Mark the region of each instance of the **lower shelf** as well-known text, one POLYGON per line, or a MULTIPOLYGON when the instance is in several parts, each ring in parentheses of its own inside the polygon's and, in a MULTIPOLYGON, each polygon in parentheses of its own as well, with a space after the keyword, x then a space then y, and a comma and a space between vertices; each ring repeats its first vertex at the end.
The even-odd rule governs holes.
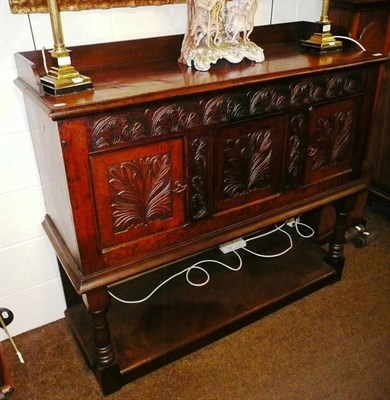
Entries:
MULTIPOLYGON (((230 333, 286 305, 336 281, 336 274, 334 269, 322 261, 324 251, 314 241, 293 236, 294 246, 292 250, 283 256, 275 258, 259 258, 239 249, 244 263, 240 271, 234 272, 216 264, 202 265, 209 271, 210 281, 206 286, 194 287, 187 283, 183 274, 169 282, 144 303, 132 305, 126 305, 113 300, 108 315, 111 334, 117 353, 118 363, 123 379, 123 383, 128 382, 230 333)), ((110 289, 118 296, 125 299, 139 299, 151 292, 157 285, 168 277, 202 259, 217 259, 236 268, 240 262, 234 253, 223 255, 219 250, 215 249, 166 267, 110 289)), ((93 367, 93 339, 90 318, 83 304, 79 304, 66 310, 66 318, 90 366, 93 367)), ((288 245, 286 236, 280 233, 275 233, 266 240, 262 238, 256 246, 252 241, 249 247, 256 251, 271 254, 276 253, 288 245)), ((195 270, 191 276, 195 281, 205 279, 195 270)))

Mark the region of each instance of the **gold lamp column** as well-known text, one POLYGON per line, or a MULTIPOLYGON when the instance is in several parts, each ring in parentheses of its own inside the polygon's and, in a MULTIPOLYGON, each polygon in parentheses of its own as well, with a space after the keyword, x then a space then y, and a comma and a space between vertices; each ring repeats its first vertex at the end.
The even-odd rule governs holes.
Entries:
POLYGON ((318 23, 319 28, 319 32, 314 33, 309 39, 305 40, 301 40, 301 47, 309 49, 321 53, 341 50, 342 46, 342 42, 335 39, 331 32, 331 22, 328 18, 329 8, 329 0, 323 0, 322 7, 322 11, 320 19, 318 23))
POLYGON ((45 76, 41 77, 41 81, 43 86, 44 92, 55 96, 68 94, 87 90, 93 88, 93 84, 90 78, 79 73, 71 64, 70 50, 67 50, 64 44, 62 26, 57 0, 47 0, 54 42, 53 50, 50 51, 53 65, 45 76))

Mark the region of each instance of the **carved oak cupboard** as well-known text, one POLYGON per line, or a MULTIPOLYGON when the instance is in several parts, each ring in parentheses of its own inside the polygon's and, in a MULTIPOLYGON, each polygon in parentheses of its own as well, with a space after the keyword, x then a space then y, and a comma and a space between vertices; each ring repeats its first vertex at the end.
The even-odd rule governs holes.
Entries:
MULTIPOLYGON (((340 279, 344 263, 343 240, 346 218, 356 196, 367 188, 368 182, 363 172, 379 67, 386 59, 345 47, 343 52, 321 56, 300 51, 297 43, 314 29, 308 22, 255 28, 252 40, 264 46, 266 61, 260 64, 245 61, 236 65, 222 61, 208 72, 195 71, 177 63, 182 37, 177 36, 72 48, 74 65, 94 79, 95 91, 60 97, 40 96, 39 75, 43 73, 39 52, 16 54, 19 76, 16 83, 23 91, 45 196, 47 212, 43 225, 54 247, 63 270, 63 281, 68 305, 67 320, 105 394, 115 391, 124 383, 323 286, 340 279), (122 297, 137 297, 177 271, 204 258, 217 258, 229 264, 235 263, 234 254, 223 255, 215 248, 220 244, 258 231, 327 204, 334 204, 337 212, 336 227, 327 253, 310 241, 302 241, 287 255, 269 262, 245 255, 243 268, 234 275, 218 269, 208 287, 194 288, 173 280, 145 304, 127 306, 110 299, 107 289, 122 297)), ((272 249, 280 246, 280 239, 274 238, 266 244, 272 249)))

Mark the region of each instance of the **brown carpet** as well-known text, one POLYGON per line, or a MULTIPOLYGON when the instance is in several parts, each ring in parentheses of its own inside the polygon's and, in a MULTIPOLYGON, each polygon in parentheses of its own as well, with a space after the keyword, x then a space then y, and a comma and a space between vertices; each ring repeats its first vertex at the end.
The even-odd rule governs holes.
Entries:
MULTIPOLYGON (((347 244, 345 253, 347 260, 342 281, 321 290, 212 344, 127 385, 106 399, 147 400, 306 400, 390 400, 390 220, 384 209, 379 211, 376 206, 367 212, 368 226, 374 238, 370 245, 362 249, 355 248, 352 244, 347 244)), ((102 395, 93 375, 88 370, 64 319, 16 337, 16 341, 26 360, 26 365, 19 364, 7 340, 4 344, 14 379, 14 392, 8 396, 10 400, 60 400, 101 399, 102 395)))

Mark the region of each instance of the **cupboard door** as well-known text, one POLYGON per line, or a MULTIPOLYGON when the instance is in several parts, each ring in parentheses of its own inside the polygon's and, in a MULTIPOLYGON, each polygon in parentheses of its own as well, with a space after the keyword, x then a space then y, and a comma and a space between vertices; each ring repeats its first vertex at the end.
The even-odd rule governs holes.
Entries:
POLYGON ((310 109, 309 118, 307 155, 305 164, 304 183, 309 184, 339 174, 351 172, 354 150, 354 146, 358 119, 360 114, 360 98, 355 98, 310 109))
POLYGON ((278 192, 281 175, 281 168, 283 156, 283 136, 285 129, 285 116, 278 116, 260 120, 249 121, 223 128, 216 136, 214 151, 217 169, 215 178, 216 184, 215 197, 217 212, 258 200, 278 192))
POLYGON ((183 175, 183 145, 180 139, 169 141, 109 153, 104 153, 91 156, 91 164, 99 235, 102 248, 133 240, 182 225, 184 221, 184 196, 187 188, 183 175))

